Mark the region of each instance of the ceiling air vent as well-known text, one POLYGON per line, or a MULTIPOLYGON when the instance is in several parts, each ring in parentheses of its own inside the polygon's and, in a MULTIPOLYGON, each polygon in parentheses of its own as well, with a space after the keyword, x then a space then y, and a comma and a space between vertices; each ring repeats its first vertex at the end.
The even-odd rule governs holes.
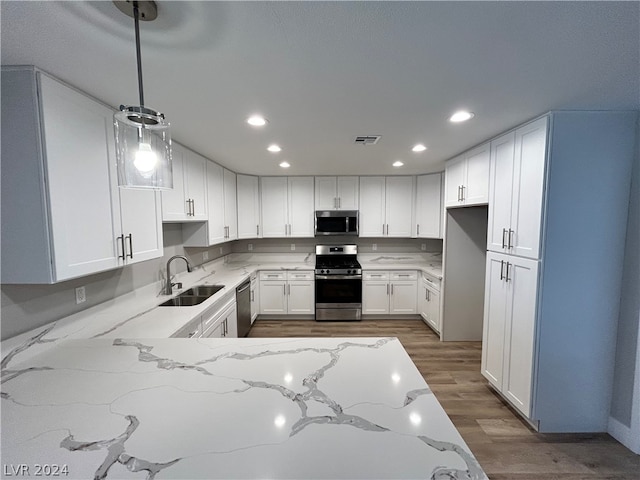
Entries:
POLYGON ((365 136, 357 136, 355 139, 354 143, 357 145, 373 145, 377 143, 381 137, 381 135, 367 135, 365 136))

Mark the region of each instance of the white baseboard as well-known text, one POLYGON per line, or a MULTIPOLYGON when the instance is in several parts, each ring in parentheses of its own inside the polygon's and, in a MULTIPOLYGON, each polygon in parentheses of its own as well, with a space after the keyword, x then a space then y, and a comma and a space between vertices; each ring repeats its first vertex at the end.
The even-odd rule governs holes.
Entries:
POLYGON ((631 429, 612 417, 609 417, 608 428, 608 433, 625 446, 635 453, 640 455, 640 432, 635 432, 631 429))

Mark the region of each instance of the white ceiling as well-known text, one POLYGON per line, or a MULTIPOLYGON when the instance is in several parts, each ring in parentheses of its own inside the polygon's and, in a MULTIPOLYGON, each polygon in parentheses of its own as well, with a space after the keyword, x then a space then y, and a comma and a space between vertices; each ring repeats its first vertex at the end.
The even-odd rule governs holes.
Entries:
MULTIPOLYGON (((173 138, 236 172, 264 175, 339 174, 417 174, 443 170, 443 161, 509 128, 552 109, 640 109, 640 2, 160 2, 158 20, 140 24, 146 105, 164 112, 172 124, 173 138), (469 123, 453 125, 446 120, 450 113, 464 107, 477 114, 469 123), (244 123, 247 115, 260 112, 271 122, 259 131, 244 123), (377 146, 359 146, 352 143, 356 135, 383 135, 377 146), (428 145, 428 151, 418 154, 409 150, 418 141, 428 145), (278 155, 267 152, 265 148, 274 141, 284 148, 278 155), (284 171, 276 165, 286 159, 292 167, 284 171), (390 165, 398 158, 406 164, 398 170, 390 165)), ((138 104, 133 20, 120 12, 111 2, 1 2, 1 64, 33 64, 111 105, 138 104)))

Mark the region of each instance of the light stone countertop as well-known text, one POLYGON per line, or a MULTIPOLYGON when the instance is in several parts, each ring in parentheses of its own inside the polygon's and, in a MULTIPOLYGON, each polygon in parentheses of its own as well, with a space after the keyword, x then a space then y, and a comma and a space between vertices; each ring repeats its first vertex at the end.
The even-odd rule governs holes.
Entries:
POLYGON ((37 478, 36 465, 55 465, 68 473, 58 478, 157 479, 241 479, 262 478, 287 479, 487 479, 485 474, 397 338, 133 339, 99 338, 59 342, 47 351, 26 361, 21 358, 29 348, 11 352, 2 362, 2 457, 5 473, 23 468, 20 478, 37 478))
MULTIPOLYGON (((161 295, 162 286, 160 282, 141 288, 65 318, 8 339, 1 343, 2 352, 9 352, 29 342, 35 337, 41 338, 20 357, 26 359, 44 352, 60 340, 98 338, 168 338, 193 319, 209 310, 219 308, 235 293, 235 289, 252 274, 260 270, 315 270, 315 255, 307 253, 267 253, 251 254, 235 254, 207 263, 190 273, 184 272, 175 276, 174 280, 184 283, 182 290, 174 290, 174 296, 195 285, 225 285, 223 289, 201 304, 188 307, 160 307, 159 304, 172 297, 161 295)), ((441 279, 440 254, 359 254, 358 258, 364 269, 376 269, 397 270, 408 269, 424 271, 441 279)))

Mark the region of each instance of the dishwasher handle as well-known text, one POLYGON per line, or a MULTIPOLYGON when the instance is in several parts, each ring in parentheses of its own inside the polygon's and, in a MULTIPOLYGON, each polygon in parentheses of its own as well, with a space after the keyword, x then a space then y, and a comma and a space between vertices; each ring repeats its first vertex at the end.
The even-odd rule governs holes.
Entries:
POLYGON ((247 282, 241 285, 236 289, 236 293, 241 293, 247 290, 250 286, 250 282, 248 280, 247 282))

